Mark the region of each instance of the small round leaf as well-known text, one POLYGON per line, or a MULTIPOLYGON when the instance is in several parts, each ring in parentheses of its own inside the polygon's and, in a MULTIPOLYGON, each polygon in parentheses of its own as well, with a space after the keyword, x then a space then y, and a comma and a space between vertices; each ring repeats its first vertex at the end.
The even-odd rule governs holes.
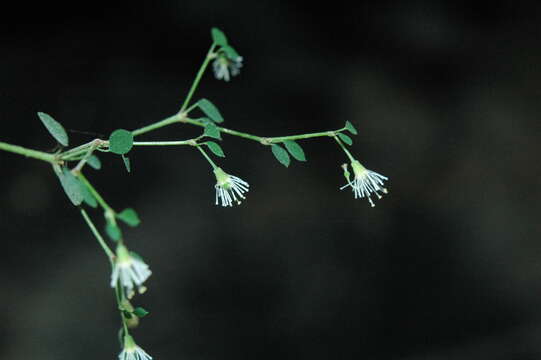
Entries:
POLYGON ((127 130, 121 129, 117 129, 110 135, 109 140, 109 150, 114 153, 120 155, 125 154, 129 152, 133 146, 133 136, 131 132, 127 130))

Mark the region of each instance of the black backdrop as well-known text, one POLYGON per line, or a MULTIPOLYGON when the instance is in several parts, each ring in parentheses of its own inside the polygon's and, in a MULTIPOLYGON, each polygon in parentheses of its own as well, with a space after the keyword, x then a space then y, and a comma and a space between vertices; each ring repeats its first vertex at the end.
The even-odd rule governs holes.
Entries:
MULTIPOLYGON (((201 0, 118 5, 81 4, 61 5, 20 3, 2 11, 0 73, 0 140, 47 151, 55 146, 34 113, 47 111, 68 128, 73 144, 90 140, 85 130, 105 137, 116 128, 133 129, 176 113, 209 45, 209 30, 213 25, 223 29, 246 61, 239 77, 226 84, 206 75, 195 97, 207 97, 219 106, 226 120, 225 126, 261 135, 273 136, 338 128, 348 119, 360 130, 352 150, 365 165, 388 176, 390 193, 374 207, 337 188, 342 184, 343 153, 329 140, 302 142, 309 161, 284 168, 274 160, 268 148, 227 136, 222 143, 228 157, 219 164, 252 184, 246 203, 228 210, 214 206, 213 174, 201 155, 189 148, 136 148, 130 155, 134 172, 128 176, 118 156, 102 156, 103 168, 99 173, 89 169, 87 175, 115 208, 136 207, 143 221, 139 228, 126 230, 128 244, 146 258, 153 271, 148 292, 136 300, 152 312, 134 333, 136 340, 156 359, 353 359, 536 359, 541 353, 540 311, 541 255, 539 214, 540 132, 538 113, 540 86, 539 8, 526 2, 494 1, 484 5, 463 1, 358 2, 355 6, 258 1, 212 2, 201 0)), ((118 320, 109 283, 108 263, 76 209, 69 204, 47 164, 0 152, 0 231, 2 238, 0 336, 0 359, 102 359, 116 357, 118 320)), ((189 127, 172 126, 140 138, 148 140, 185 139, 198 133, 189 127)), ((101 227, 101 213, 91 212, 101 227)))

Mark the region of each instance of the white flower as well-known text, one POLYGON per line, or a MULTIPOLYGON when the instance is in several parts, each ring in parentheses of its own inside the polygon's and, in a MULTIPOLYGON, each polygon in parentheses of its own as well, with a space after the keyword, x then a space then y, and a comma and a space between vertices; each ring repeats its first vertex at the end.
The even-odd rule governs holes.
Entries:
POLYGON ((240 73, 240 69, 242 66, 243 57, 239 56, 233 60, 224 55, 218 55, 216 59, 214 60, 213 64, 213 68, 215 76, 218 80, 222 79, 227 82, 230 80, 230 75, 235 76, 240 73))
POLYGON ((124 347, 119 356, 119 360, 152 360, 152 357, 136 344, 133 339, 129 334, 124 337, 124 347))
POLYGON ((148 265, 143 262, 140 258, 132 255, 123 244, 117 246, 116 255, 117 255, 114 263, 111 278, 111 287, 115 288, 119 280, 121 285, 125 290, 130 298, 133 293, 133 288, 137 286, 140 293, 144 292, 145 288, 142 285, 151 274, 152 273, 149 269, 148 265))
POLYGON ((378 192, 385 194, 387 194, 387 189, 383 185, 384 180, 388 180, 388 178, 378 173, 367 169, 356 160, 355 160, 350 163, 354 173, 354 181, 349 181, 349 172, 347 172, 347 164, 344 164, 344 173, 349 183, 341 187, 340 190, 351 187, 356 199, 366 197, 373 208, 375 206, 371 198, 372 194, 376 195, 380 200, 382 196, 378 192))
POLYGON ((217 180, 215 187, 216 191, 215 204, 218 205, 220 201, 223 207, 224 207, 233 205, 233 201, 237 202, 237 204, 241 204, 241 199, 245 199, 245 196, 243 194, 249 191, 249 184, 241 179, 235 176, 230 175, 224 172, 221 168, 218 167, 213 170, 217 180))

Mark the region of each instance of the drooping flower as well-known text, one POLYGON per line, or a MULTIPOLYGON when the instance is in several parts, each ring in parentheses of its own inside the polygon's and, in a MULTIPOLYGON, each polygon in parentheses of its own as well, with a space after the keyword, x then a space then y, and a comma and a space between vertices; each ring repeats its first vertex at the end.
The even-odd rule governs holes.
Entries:
POLYGON ((229 58, 226 54, 219 53, 213 63, 213 68, 216 79, 221 80, 228 82, 230 79, 230 75, 234 76, 238 75, 243 64, 242 63, 243 59, 240 55, 233 59, 229 58))
POLYGON ((217 206, 220 202, 222 207, 232 206, 234 200, 238 205, 245 198, 244 193, 249 192, 249 184, 243 180, 235 176, 229 175, 217 166, 214 170, 217 182, 215 186, 216 193, 215 200, 217 206))
POLYGON ((349 180, 350 175, 347 169, 347 164, 343 165, 345 176, 349 183, 339 188, 342 190, 348 187, 351 187, 356 199, 366 197, 373 208, 375 206, 371 198, 372 195, 376 195, 380 200, 382 196, 379 192, 383 194, 387 194, 387 188, 383 187, 384 181, 388 180, 388 178, 376 172, 366 169, 359 161, 355 160, 350 163, 354 174, 353 182, 349 180))
POLYGON ((152 357, 148 354, 134 342, 133 338, 129 335, 124 335, 124 345, 123 349, 119 355, 119 360, 152 360, 152 357))
POLYGON ((116 253, 116 258, 113 265, 113 269, 111 277, 111 287, 116 287, 118 281, 125 290, 129 297, 133 296, 133 290, 136 286, 141 294, 143 292, 147 289, 142 285, 152 273, 146 263, 139 257, 129 252, 127 248, 121 244, 117 246, 116 253))

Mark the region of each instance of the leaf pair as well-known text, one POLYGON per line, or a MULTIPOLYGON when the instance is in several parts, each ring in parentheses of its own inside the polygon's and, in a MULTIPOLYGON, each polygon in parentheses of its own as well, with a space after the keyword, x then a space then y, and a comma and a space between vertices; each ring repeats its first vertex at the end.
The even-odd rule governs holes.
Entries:
MULTIPOLYGON (((339 139, 345 143, 350 146, 353 144, 353 140, 347 135, 342 133, 338 133, 337 135, 339 139)), ((348 121, 346 121, 345 128, 347 130, 352 134, 355 135, 357 135, 357 131, 353 125, 348 121)))
POLYGON ((111 216, 105 215, 106 221, 105 231, 110 238, 114 241, 119 241, 122 237, 122 232, 120 228, 114 219, 115 218, 120 220, 126 224, 131 227, 137 227, 140 223, 140 219, 138 215, 134 209, 130 208, 126 208, 121 212, 115 214, 111 216))
POLYGON ((220 51, 222 51, 228 58, 232 60, 236 60, 240 57, 236 50, 229 44, 226 35, 222 31, 217 28, 211 28, 211 34, 214 44, 220 46, 220 51))
POLYGON ((306 157, 302 148, 299 144, 292 140, 285 140, 282 142, 287 150, 287 151, 279 145, 275 144, 271 145, 271 149, 273 154, 278 161, 285 166, 288 167, 290 163, 290 158, 289 154, 291 154, 296 160, 301 161, 306 161, 306 157))

